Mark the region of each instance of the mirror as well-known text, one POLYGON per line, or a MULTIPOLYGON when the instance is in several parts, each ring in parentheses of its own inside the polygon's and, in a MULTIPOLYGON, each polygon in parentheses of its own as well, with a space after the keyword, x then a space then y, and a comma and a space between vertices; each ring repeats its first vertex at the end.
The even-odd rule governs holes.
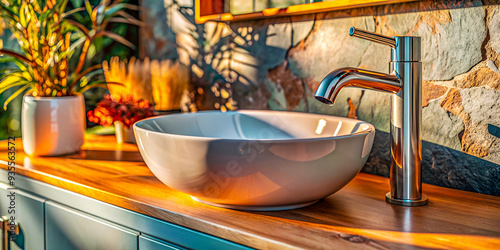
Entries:
POLYGON ((203 23, 211 20, 216 21, 233 21, 271 17, 280 16, 286 16, 331 11, 345 9, 379 5, 384 5, 403 2, 418 1, 416 0, 195 0, 195 19, 197 23, 203 23))
POLYGON ((245 0, 225 0, 230 3, 224 6, 228 9, 224 9, 224 12, 228 12, 234 15, 245 14, 257 12, 260 12, 266 9, 273 8, 281 8, 279 9, 285 8, 289 6, 309 3, 309 0, 249 0, 251 1, 245 0))

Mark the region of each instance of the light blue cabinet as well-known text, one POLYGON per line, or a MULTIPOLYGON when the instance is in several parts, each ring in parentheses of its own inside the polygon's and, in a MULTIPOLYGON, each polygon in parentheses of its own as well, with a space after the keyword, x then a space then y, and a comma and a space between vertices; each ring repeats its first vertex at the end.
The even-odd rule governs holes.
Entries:
MULTIPOLYGON (((18 238, 19 248, 11 242, 11 250, 22 249, 32 250, 45 249, 49 250, 68 249, 143 249, 150 250, 163 249, 167 250, 176 249, 249 249, 248 247, 207 234, 125 209, 53 186, 24 176, 16 175, 17 196, 16 200, 19 205, 19 220, 25 241, 19 241, 22 237, 18 238)), ((3 184, 8 182, 7 170, 0 170, 0 215, 7 215, 7 185, 3 184)))
POLYGON ((185 249, 178 246, 173 245, 169 243, 153 237, 145 235, 141 235, 139 238, 139 249, 156 250, 180 250, 185 249))
MULTIPOLYGON (((13 216, 19 227, 19 233, 14 241, 9 241, 9 245, 10 249, 25 249, 32 250, 45 249, 44 242, 44 204, 45 200, 41 198, 22 191, 20 190, 8 189, 13 187, 0 183, 0 216, 5 216, 9 217, 13 216)), ((0 240, 3 246, 3 239, 0 240)))
POLYGON ((45 204, 45 217, 46 225, 45 229, 46 239, 46 249, 57 250, 86 249, 92 249, 96 250, 101 249, 131 250, 138 249, 138 240, 139 232, 130 230, 120 226, 81 212, 75 210, 55 203, 48 200, 45 204))

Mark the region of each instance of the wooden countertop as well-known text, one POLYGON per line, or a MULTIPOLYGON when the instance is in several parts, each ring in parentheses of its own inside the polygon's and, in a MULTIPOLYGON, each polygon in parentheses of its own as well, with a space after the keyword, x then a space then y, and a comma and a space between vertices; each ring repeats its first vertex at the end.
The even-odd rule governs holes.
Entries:
MULTIPOLYGON (((355 248, 379 249, 392 248, 457 248, 500 249, 500 197, 455 190, 424 184, 423 189, 429 198, 429 205, 421 207, 402 207, 385 203, 384 196, 389 189, 388 179, 373 175, 361 173, 350 183, 340 191, 308 207, 294 210, 271 212, 246 212, 213 207, 195 202, 189 196, 171 189, 155 178, 143 161, 135 145, 130 144, 116 145, 114 136, 102 136, 88 135, 80 153, 61 157, 40 157, 28 158, 23 152, 20 138, 16 138, 16 173, 115 205, 160 219, 255 248, 306 248, 310 249, 355 248)), ((0 168, 7 169, 7 141, 0 141, 0 168)))

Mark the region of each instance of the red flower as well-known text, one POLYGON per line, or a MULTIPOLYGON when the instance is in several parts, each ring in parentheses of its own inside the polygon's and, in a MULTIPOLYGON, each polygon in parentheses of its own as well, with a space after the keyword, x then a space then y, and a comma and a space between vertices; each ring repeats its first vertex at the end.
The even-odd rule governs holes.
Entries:
POLYGON ((130 127, 136 122, 140 120, 154 115, 153 110, 154 112, 153 106, 146 100, 137 100, 132 97, 122 97, 116 101, 111 98, 110 95, 106 95, 104 99, 98 103, 98 106, 94 110, 90 110, 87 114, 89 121, 104 126, 110 126, 116 121, 122 122, 126 127, 130 127))

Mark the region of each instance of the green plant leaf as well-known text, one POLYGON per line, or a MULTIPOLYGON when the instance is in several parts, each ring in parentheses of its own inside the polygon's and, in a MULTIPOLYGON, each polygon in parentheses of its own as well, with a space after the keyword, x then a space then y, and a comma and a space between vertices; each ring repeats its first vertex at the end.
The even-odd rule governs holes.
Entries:
POLYGON ((90 37, 89 31, 86 27, 79 23, 75 21, 71 20, 68 20, 66 21, 76 27, 81 31, 88 37, 90 37))
POLYGON ((102 4, 101 4, 97 6, 96 13, 96 25, 101 25, 105 17, 105 8, 107 7, 102 4))
POLYGON ((99 36, 105 36, 113 39, 118 42, 131 48, 131 49, 135 49, 135 46, 130 42, 123 37, 117 34, 110 31, 100 31, 96 33, 96 37, 99 36))
POLYGON ((29 84, 31 84, 31 82, 25 81, 18 81, 13 83, 12 83, 9 85, 4 87, 0 87, 0 94, 1 94, 9 89, 10 89, 17 86, 23 86, 29 84))
POLYGON ((24 62, 19 59, 15 57, 0 57, 0 63, 6 63, 11 62, 15 64, 16 64, 17 67, 22 70, 27 70, 27 68, 24 64, 24 62))
POLYGON ((130 24, 138 26, 143 26, 144 24, 144 23, 138 20, 134 19, 125 18, 121 18, 115 17, 117 18, 112 18, 108 21, 111 23, 119 23, 130 24))
POLYGON ((71 46, 65 51, 61 52, 61 57, 71 57, 76 48, 80 47, 80 46, 86 41, 87 37, 82 37, 75 42, 73 42, 71 46))
POLYGON ((76 8, 71 10, 64 13, 63 12, 62 18, 65 18, 74 14, 81 11, 85 10, 85 8, 83 7, 78 7, 80 8, 76 8))
POLYGON ((9 86, 14 83, 19 81, 26 80, 19 74, 13 73, 11 73, 7 75, 2 79, 0 81, 0 88, 3 88, 9 86))
POLYGON ((72 85, 76 85, 81 78, 91 73, 100 69, 101 69, 102 66, 99 64, 88 68, 76 76, 73 81, 75 84, 72 85))
POLYGON ((27 90, 30 86, 31 85, 26 85, 22 87, 15 92, 5 101, 3 106, 4 110, 7 110, 7 105, 15 98, 27 90))
POLYGON ((107 85, 115 85, 124 86, 124 84, 116 82, 108 82, 104 80, 99 80, 92 82, 88 84, 84 87, 79 90, 78 92, 82 93, 92 88, 96 88, 98 87, 107 89, 107 85))
POLYGON ((107 7, 105 13, 106 17, 109 17, 114 15, 119 11, 125 8, 126 7, 124 3, 120 3, 107 7))
POLYGON ((79 93, 83 93, 88 90, 94 88, 99 88, 97 87, 107 89, 107 85, 105 84, 87 84, 86 86, 78 90, 79 93))
POLYGON ((84 0, 71 0, 71 4, 72 2, 73 7, 78 8, 78 7, 82 7, 83 1, 84 0))
POLYGON ((29 59, 22 55, 16 52, 10 50, 4 49, 0 49, 0 55, 3 54, 13 57, 15 57, 19 59, 29 63, 30 62, 32 62, 29 59))
POLYGON ((87 0, 85 0, 85 7, 87 11, 89 16, 92 16, 92 7, 89 1, 87 0))
POLYGON ((27 27, 27 23, 25 10, 27 9, 27 4, 25 1, 20 7, 19 22, 23 28, 25 28, 27 27))
POLYGON ((14 73, 18 73, 23 72, 22 70, 10 68, 2 68, 4 69, 0 69, 0 77, 3 77, 1 76, 9 74, 14 73))
POLYGON ((136 18, 126 12, 122 10, 117 13, 118 15, 130 20, 134 20, 139 21, 136 18))
POLYGON ((69 0, 56 0, 59 2, 55 5, 58 7, 58 12, 61 17, 66 8, 68 1, 69 0))
POLYGON ((103 74, 104 71, 102 69, 99 69, 95 70, 91 72, 90 72, 84 76, 84 77, 90 81, 91 79, 100 74, 103 74))
MULTIPOLYGON (((18 10, 17 6, 16 8, 12 8, 8 6, 6 6, 2 3, 1 7, 2 11, 0 12, 2 15, 2 17, 4 17, 9 20, 13 20, 15 23, 19 22, 18 14, 17 10, 18 10)), ((14 7, 16 6, 11 6, 14 7)))

